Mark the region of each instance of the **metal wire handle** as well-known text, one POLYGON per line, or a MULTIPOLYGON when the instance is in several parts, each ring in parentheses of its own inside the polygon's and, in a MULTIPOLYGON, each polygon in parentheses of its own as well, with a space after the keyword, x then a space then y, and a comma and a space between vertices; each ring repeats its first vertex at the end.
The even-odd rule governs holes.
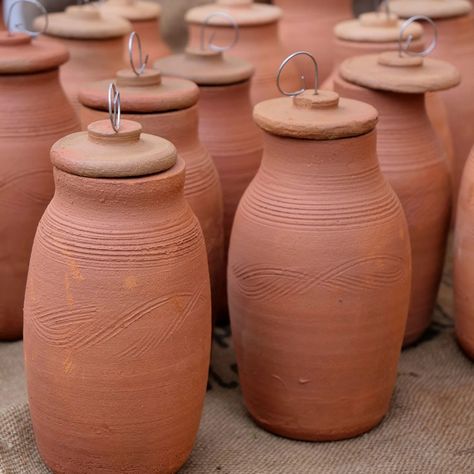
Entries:
POLYGON ((378 12, 379 11, 384 10, 387 17, 388 19, 390 16, 391 12, 389 4, 389 0, 373 0, 374 11, 378 12))
POLYGON ((437 26, 434 21, 430 18, 426 16, 422 15, 413 16, 404 22, 400 29, 399 42, 399 56, 402 57, 404 53, 411 56, 419 56, 423 57, 427 56, 433 52, 437 45, 438 41, 438 30, 437 26), (422 20, 428 22, 432 26, 433 30, 433 38, 431 42, 425 50, 418 52, 414 51, 410 51, 409 48, 413 40, 413 35, 409 34, 406 40, 404 40, 404 36, 405 32, 409 26, 413 23, 418 20, 422 20))
POLYGON ((141 76, 145 70, 147 66, 149 56, 150 55, 146 54, 144 61, 143 58, 142 46, 140 36, 136 32, 132 32, 129 37, 128 46, 129 59, 131 67, 134 73, 137 77, 141 76), (139 59, 139 64, 138 69, 135 67, 134 60, 133 48, 135 39, 136 39, 138 50, 139 56, 138 61, 139 59))
POLYGON ((219 52, 223 52, 228 50, 234 47, 237 43, 240 35, 239 26, 231 15, 225 12, 214 12, 207 16, 204 21, 201 28, 200 35, 200 47, 202 51, 206 51, 205 38, 206 27, 210 26, 210 20, 215 17, 221 17, 227 19, 234 30, 234 36, 233 40, 230 45, 226 46, 220 46, 213 43, 213 41, 216 35, 216 32, 213 32, 210 37, 208 43, 207 48, 212 51, 219 52))
POLYGON ((300 55, 304 55, 309 57, 312 61, 314 65, 315 69, 314 91, 314 95, 318 95, 319 83, 319 71, 318 64, 316 60, 312 54, 306 51, 299 51, 292 54, 285 59, 281 64, 279 68, 276 81, 278 90, 284 95, 289 96, 298 96, 306 91, 306 83, 305 78, 303 73, 300 77, 301 79, 302 87, 300 90, 293 92, 288 92, 284 91, 280 85, 281 74, 286 66, 291 60, 300 55))
POLYGON ((44 26, 42 31, 33 31, 29 30, 21 23, 16 24, 14 27, 34 38, 47 31, 48 27, 48 13, 44 6, 37 0, 15 0, 10 6, 8 10, 6 24, 9 35, 13 33, 11 24, 12 18, 12 14, 13 10, 16 5, 28 3, 33 5, 37 7, 42 13, 45 19, 44 26))
POLYGON ((116 85, 113 82, 109 84, 108 93, 108 105, 109 115, 110 121, 113 129, 116 133, 120 130, 121 111, 120 96, 120 92, 116 85))

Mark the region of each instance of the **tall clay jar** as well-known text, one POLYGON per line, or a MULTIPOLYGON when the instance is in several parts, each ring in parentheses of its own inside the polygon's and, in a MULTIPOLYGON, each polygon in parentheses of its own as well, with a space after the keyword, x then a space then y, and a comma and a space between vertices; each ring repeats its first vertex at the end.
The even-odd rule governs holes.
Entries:
MULTIPOLYGON (((198 139, 198 102, 199 89, 193 82, 178 78, 162 77, 158 71, 146 69, 142 75, 137 76, 130 70, 122 70, 117 73, 115 80, 120 89, 122 117, 141 122, 144 132, 165 138, 176 146, 179 155, 186 163, 184 194, 201 225, 207 248, 213 300, 213 311, 216 316, 225 308, 225 280, 222 191, 217 170, 207 150, 198 139)), ((107 88, 110 80, 88 83, 81 89, 79 97, 83 105, 81 115, 83 125, 108 117, 107 88)))
POLYGON ((474 182, 474 147, 464 169, 458 203, 454 247, 454 294, 455 316, 455 327, 456 335, 460 345, 468 356, 474 360, 474 304, 473 300, 474 294, 474 202, 472 198, 474 182))
MULTIPOLYGON (((472 4, 467 0, 391 0, 390 5, 393 11, 406 18, 416 15, 427 15, 436 22, 439 34, 438 46, 433 54, 436 57, 454 64, 460 71, 462 78, 460 86, 446 91, 442 94, 453 138, 454 152, 453 172, 454 176, 454 198, 458 193, 463 168, 474 142, 473 126, 474 120, 474 101, 470 99, 474 90, 474 19, 472 15, 472 4)), ((430 116, 435 113, 437 104, 428 103, 428 111, 430 116)))
MULTIPOLYGON (((217 0, 216 3, 196 7, 188 11, 186 18, 189 26, 190 42, 191 46, 195 48, 200 46, 202 28, 208 18, 215 35, 217 45, 230 43, 234 40, 235 31, 227 18, 219 16, 208 17, 217 12, 224 12, 231 16, 239 28, 239 38, 232 51, 234 55, 247 61, 255 67, 255 73, 251 86, 251 103, 254 105, 261 101, 278 96, 279 92, 275 84, 274 76, 281 62, 286 57, 286 51, 279 38, 279 23, 281 16, 281 9, 273 5, 258 4, 251 0, 217 0)), ((299 83, 295 75, 285 75, 282 79, 282 84, 286 91, 298 89, 299 83)))
POLYGON ((414 343, 424 332, 430 324, 442 273, 450 218, 451 200, 451 183, 445 154, 426 113, 424 96, 425 92, 443 90, 457 85, 460 80, 459 72, 451 65, 443 61, 428 58, 399 56, 398 51, 379 54, 361 56, 348 59, 341 64, 340 77, 335 79, 335 90, 343 95, 372 104, 380 113, 377 148, 382 171, 396 192, 404 208, 410 233, 413 266, 411 303, 405 335, 404 345, 414 343))
POLYGON ((55 175, 56 192, 38 227, 31 259, 25 303, 25 360, 30 410, 38 449, 45 463, 56 473, 80 474, 93 473, 174 473, 184 464, 192 448, 199 423, 206 388, 210 349, 211 319, 210 289, 205 246, 200 226, 184 197, 185 164, 169 141, 143 133, 137 122, 123 121, 116 134, 107 120, 90 124, 88 131, 70 135, 55 143, 51 153, 55 175))
MULTIPOLYGON (((124 59, 124 38, 131 30, 131 26, 128 21, 119 17, 110 15, 102 15, 97 7, 90 5, 74 5, 66 8, 65 12, 48 14, 47 34, 60 40, 69 51, 71 56, 70 60, 61 70, 61 82, 68 97, 79 114, 80 108, 78 94, 80 86, 87 82, 104 79, 114 75, 116 71, 126 66, 124 59)), ((38 17, 34 22, 35 28, 44 29, 45 17, 38 17)))
POLYGON ((239 204, 231 237, 228 272, 230 315, 242 389, 247 409, 258 424, 273 433, 300 440, 335 440, 349 438, 365 432, 377 425, 387 412, 395 383, 410 294, 410 253, 407 226, 399 201, 380 171, 376 155, 376 110, 367 104, 339 97, 333 92, 320 90, 316 96, 312 89, 294 98, 286 97, 263 102, 254 108, 254 119, 264 131, 264 153, 261 167, 239 204))
POLYGON ((253 72, 253 67, 244 61, 220 52, 204 51, 189 48, 184 54, 166 57, 156 62, 155 67, 161 70, 164 74, 185 77, 197 83, 200 89, 199 110, 199 131, 201 139, 211 154, 219 174, 223 191, 224 215, 225 261, 234 217, 240 198, 255 175, 261 162, 262 150, 262 136, 252 119, 252 109, 249 96, 250 90, 250 82, 253 72))
POLYGON ((49 160, 49 150, 53 143, 65 134, 79 130, 78 120, 61 87, 59 80, 59 67, 67 61, 69 56, 67 50, 57 42, 40 37, 33 39, 22 33, 10 33, 3 30, 0 34, 0 229, 0 341, 22 338, 23 304, 29 258, 37 225, 48 203, 52 197, 54 188, 51 164, 49 160))
MULTIPOLYGON (((149 55, 149 59, 150 63, 161 57, 170 54, 170 50, 161 37, 159 26, 161 10, 159 3, 139 0, 108 0, 99 5, 104 16, 113 15, 119 16, 128 20, 131 22, 133 30, 140 36, 144 52, 149 55)), ((128 55, 125 60, 128 62, 128 55)))
MULTIPOLYGON (((334 27, 338 22, 352 18, 352 0, 275 0, 275 4, 279 6, 283 12, 281 23, 281 38, 287 52, 302 50, 309 51, 318 59, 319 75, 321 80, 325 80, 329 75, 333 67, 334 51, 327 46, 332 40, 334 27)), ((301 62, 302 71, 307 78, 313 77, 313 72, 306 62, 301 62)))

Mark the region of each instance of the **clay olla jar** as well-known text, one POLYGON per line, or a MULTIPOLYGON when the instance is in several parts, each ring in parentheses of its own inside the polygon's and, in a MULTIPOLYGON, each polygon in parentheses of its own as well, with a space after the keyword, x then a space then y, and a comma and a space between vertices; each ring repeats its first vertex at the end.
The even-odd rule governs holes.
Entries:
MULTIPOLYGON (((197 104, 199 89, 194 83, 183 79, 164 77, 157 71, 147 70, 140 76, 136 76, 131 70, 122 70, 117 73, 116 82, 120 88, 122 117, 141 122, 144 132, 164 138, 175 144, 180 157, 186 162, 186 179, 184 189, 185 196, 202 227, 207 247, 213 294, 214 313, 221 311, 225 300, 225 281, 222 192, 218 174, 214 164, 207 150, 201 143, 198 136, 198 109, 197 104)), ((107 90, 110 80, 86 84, 81 90, 79 98, 84 106, 81 112, 83 125, 108 116, 107 90)))
MULTIPOLYGON (((251 101, 253 105, 263 100, 278 96, 279 92, 275 84, 275 74, 281 62, 286 57, 286 51, 279 39, 279 21, 281 17, 281 10, 276 6, 253 3, 253 0, 219 0, 215 3, 196 7, 188 11, 186 18, 189 25, 190 43, 192 47, 199 48, 203 25, 208 19, 216 38, 215 42, 220 45, 231 44, 234 38, 235 31, 227 18, 219 16, 208 17, 217 12, 224 12, 231 16, 239 28, 239 40, 232 50, 234 55, 243 59, 254 65, 256 69, 251 88, 251 101)), ((285 90, 294 90, 298 88, 299 83, 295 76, 290 74, 283 77, 282 84, 285 90)))
POLYGON ((410 256, 408 230, 400 203, 381 173, 377 162, 375 126, 378 112, 370 105, 339 97, 335 92, 310 90, 294 98, 286 97, 263 102, 254 108, 254 119, 264 131, 264 155, 259 171, 243 196, 236 214, 230 245, 228 275, 230 315, 242 389, 247 409, 259 425, 276 434, 302 440, 334 440, 348 438, 366 432, 379 423, 387 411, 396 380, 397 366, 407 314, 410 288, 410 256))
POLYGON ((209 280, 205 246, 200 226, 184 197, 185 166, 171 143, 159 137, 143 134, 139 123, 123 120, 117 134, 108 121, 94 122, 87 131, 69 135, 56 143, 51 152, 55 175, 56 192, 39 225, 32 253, 25 303, 25 360, 30 409, 38 449, 44 461, 56 473, 81 474, 96 472, 107 473, 174 473, 184 464, 192 448, 199 423, 206 387, 210 353, 211 313, 209 280))
POLYGON ((456 68, 443 61, 428 58, 400 56, 398 51, 350 58, 341 64, 340 77, 335 80, 336 91, 349 97, 367 102, 376 107, 380 114, 377 149, 382 170, 400 199, 407 218, 410 234, 413 266, 411 302, 404 343, 409 344, 417 340, 429 326, 434 308, 443 266, 450 215, 451 190, 449 173, 444 152, 426 113, 424 99, 425 92, 446 89, 457 85, 461 78, 456 68))
POLYGON ((0 339, 16 339, 22 337, 22 312, 28 265, 31 248, 37 224, 53 194, 54 187, 51 164, 49 160, 49 149, 55 141, 65 134, 79 130, 79 123, 61 87, 59 80, 59 67, 67 61, 69 56, 67 50, 57 42, 40 37, 32 39, 25 34, 2 31, 0 35, 0 226, 2 230, 0 234, 0 339))
MULTIPOLYGON (((61 71, 61 82, 70 100, 79 112, 80 106, 77 96, 80 86, 86 82, 104 79, 114 75, 117 70, 125 67, 124 56, 124 38, 131 30, 131 25, 127 20, 111 15, 106 16, 101 14, 98 8, 92 5, 68 6, 64 13, 53 13, 48 15, 48 25, 47 34, 58 38, 69 50, 71 59, 61 71)), ((40 30, 44 28, 44 17, 38 17, 34 23, 35 27, 40 30)))
MULTIPOLYGON (((333 49, 328 47, 333 38, 333 27, 340 21, 352 18, 352 0, 274 0, 276 4, 283 10, 281 25, 281 35, 282 41, 288 53, 300 50, 310 51, 318 60, 320 80, 325 80, 329 75, 333 67, 334 55, 333 49)), ((312 78, 314 74, 305 60, 301 65, 301 69, 306 78, 312 78)))
POLYGON ((474 233, 474 202, 472 198, 472 191, 474 184, 474 147, 465 166, 458 203, 455 237, 454 272, 454 288, 455 322, 456 336, 462 348, 470 358, 474 359, 474 233))
MULTIPOLYGON (((163 56, 170 54, 170 49, 164 42, 161 37, 159 27, 159 23, 161 11, 161 6, 157 3, 139 0, 108 0, 98 6, 106 18, 110 15, 122 17, 130 21, 133 29, 140 37, 145 54, 148 54, 150 63, 163 56)), ((126 55, 125 61, 128 62, 128 55, 126 55)))
MULTIPOLYGON (((474 141, 473 129, 474 117, 474 101, 470 99, 474 90, 474 19, 472 15, 472 4, 467 0, 390 0, 390 8, 404 18, 416 15, 425 15, 435 20, 438 29, 439 37, 438 46, 433 54, 433 56, 449 62, 456 66, 460 71, 462 78, 460 86, 443 92, 443 97, 453 137, 454 157, 453 172, 454 176, 455 198, 457 195, 464 165, 474 141)), ((431 117, 438 110, 435 104, 428 103, 428 111, 431 117)))
POLYGON ((165 74, 185 77, 197 83, 200 88, 199 111, 199 131, 201 139, 208 149, 218 170, 222 186, 224 203, 224 230, 226 255, 235 212, 240 198, 255 175, 260 164, 262 153, 262 136, 252 119, 252 109, 249 98, 250 80, 253 73, 253 67, 243 60, 217 52, 188 48, 185 54, 170 56, 155 63, 155 67, 159 69, 165 74))

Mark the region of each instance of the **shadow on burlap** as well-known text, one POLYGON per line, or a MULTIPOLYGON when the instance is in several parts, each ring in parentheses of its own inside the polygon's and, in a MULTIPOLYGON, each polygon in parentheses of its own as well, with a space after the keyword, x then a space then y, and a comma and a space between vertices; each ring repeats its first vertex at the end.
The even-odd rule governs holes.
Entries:
MULTIPOLYGON (((398 381, 390 412, 380 426, 366 435, 347 441, 328 443, 310 443, 287 440, 262 431, 249 418, 242 404, 234 356, 228 331, 218 328, 214 342, 213 366, 200 430, 192 456, 181 472, 185 473, 288 474, 312 473, 331 474, 371 474, 402 473, 419 474, 474 473, 474 376, 473 365, 460 351, 454 341, 451 314, 451 282, 449 276, 444 277, 433 325, 419 344, 403 352, 400 363, 398 381)), ((50 472, 42 463, 35 446, 26 399, 22 361, 22 343, 0 344, 0 474, 36 474, 50 472)))

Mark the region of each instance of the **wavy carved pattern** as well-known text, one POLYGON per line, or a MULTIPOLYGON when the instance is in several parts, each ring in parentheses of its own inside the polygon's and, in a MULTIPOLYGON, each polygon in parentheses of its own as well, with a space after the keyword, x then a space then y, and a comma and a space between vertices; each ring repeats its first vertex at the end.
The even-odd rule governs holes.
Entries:
POLYGON ((392 285, 401 280, 405 274, 403 258, 387 255, 379 255, 377 256, 357 258, 315 275, 297 270, 280 268, 271 266, 257 265, 233 266, 232 270, 243 295, 250 299, 267 300, 282 298, 291 295, 303 295, 316 286, 332 291, 342 290, 356 293, 360 291, 372 291, 392 285))

